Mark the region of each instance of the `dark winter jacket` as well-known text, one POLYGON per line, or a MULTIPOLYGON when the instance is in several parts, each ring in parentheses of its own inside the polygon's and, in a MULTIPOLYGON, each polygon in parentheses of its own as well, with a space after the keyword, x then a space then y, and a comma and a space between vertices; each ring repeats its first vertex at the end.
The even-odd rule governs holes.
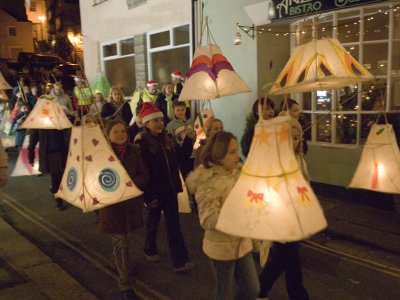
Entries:
MULTIPOLYGON (((123 234, 131 232, 134 230, 143 226, 143 195, 135 198, 130 199, 99 209, 99 231, 106 233, 116 233, 123 234)), ((139 189, 143 191, 148 183, 149 177, 149 173, 147 168, 141 158, 139 146, 127 143, 126 148, 126 152, 121 162, 124 167, 135 184, 139 189)))
POLYGON ((179 170, 177 156, 173 141, 170 142, 171 146, 167 147, 162 141, 162 136, 154 136, 147 132, 143 131, 141 134, 141 138, 136 141, 140 146, 143 160, 148 168, 150 176, 149 184, 144 191, 145 202, 149 203, 155 199, 159 201, 163 199, 176 199, 173 201, 177 201, 176 195, 183 191, 179 175, 179 170))
MULTIPOLYGON (((129 126, 129 124, 133 116, 129 103, 125 103, 115 116, 114 115, 113 119, 119 119, 123 120, 126 124, 126 126, 129 126)), ((100 114, 102 118, 110 119, 114 114, 117 110, 117 109, 116 105, 111 102, 108 102, 103 105, 102 110, 100 114)))
POLYGON ((31 129, 29 133, 30 137, 28 149, 28 155, 29 163, 33 163, 35 159, 35 147, 39 141, 39 171, 43 173, 63 173, 65 168, 69 146, 70 129, 58 130, 31 129))

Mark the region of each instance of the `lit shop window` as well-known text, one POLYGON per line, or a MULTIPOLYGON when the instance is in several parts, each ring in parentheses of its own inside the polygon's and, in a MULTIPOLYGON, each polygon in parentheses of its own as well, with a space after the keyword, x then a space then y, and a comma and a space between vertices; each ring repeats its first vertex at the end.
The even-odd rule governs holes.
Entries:
POLYGON ((131 95, 135 88, 136 81, 135 62, 134 39, 133 37, 130 38, 120 39, 107 42, 101 44, 101 54, 103 69, 107 78, 111 85, 116 85, 120 86, 125 96, 131 95))
POLYGON ((303 113, 303 122, 311 129, 305 132, 305 138, 316 143, 338 145, 356 145, 365 144, 371 125, 383 116, 381 112, 385 109, 390 123, 396 128, 400 128, 400 50, 400 8, 389 4, 377 4, 366 7, 359 7, 327 14, 319 18, 317 28, 312 29, 310 20, 298 22, 291 24, 291 45, 296 46, 308 42, 314 37, 319 38, 330 37, 337 38, 348 52, 376 77, 376 81, 372 83, 362 83, 349 86, 333 91, 318 91, 310 93, 299 93, 291 96, 300 102, 303 113))
POLYGON ((164 83, 170 81, 170 73, 175 70, 180 70, 184 73, 189 69, 191 60, 191 33, 189 23, 181 26, 175 27, 164 28, 147 34, 147 43, 149 67, 149 77, 161 83, 164 83))

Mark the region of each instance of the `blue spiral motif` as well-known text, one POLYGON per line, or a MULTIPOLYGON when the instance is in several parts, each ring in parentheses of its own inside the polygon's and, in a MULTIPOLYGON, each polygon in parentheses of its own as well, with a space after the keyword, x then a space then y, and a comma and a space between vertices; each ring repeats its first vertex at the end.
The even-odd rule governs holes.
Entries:
POLYGON ((98 178, 99 183, 101 187, 104 191, 110 192, 114 192, 115 191, 119 188, 120 184, 120 180, 119 175, 114 169, 110 168, 105 168, 100 171, 98 178))
POLYGON ((67 180, 67 186, 69 191, 72 192, 75 190, 77 184, 78 174, 76 168, 73 167, 72 166, 68 172, 66 180, 67 180))

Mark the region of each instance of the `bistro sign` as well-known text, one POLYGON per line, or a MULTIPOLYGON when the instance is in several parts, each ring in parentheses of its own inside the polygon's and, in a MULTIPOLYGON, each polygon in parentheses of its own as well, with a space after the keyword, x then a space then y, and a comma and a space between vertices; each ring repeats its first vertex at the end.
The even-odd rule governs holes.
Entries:
POLYGON ((333 10, 341 9, 353 6, 357 6, 369 3, 384 1, 382 0, 272 0, 271 4, 273 5, 272 9, 269 9, 270 19, 274 21, 291 18, 300 17, 333 10))

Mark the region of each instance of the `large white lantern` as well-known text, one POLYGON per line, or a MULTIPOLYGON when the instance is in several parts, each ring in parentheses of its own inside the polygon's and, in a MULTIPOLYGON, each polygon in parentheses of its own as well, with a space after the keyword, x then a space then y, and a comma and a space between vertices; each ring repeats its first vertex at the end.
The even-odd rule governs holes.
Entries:
POLYGON ((371 128, 359 162, 358 166, 349 186, 352 188, 359 188, 388 193, 400 194, 400 154, 395 135, 391 124, 374 124, 371 128))
POLYGON ((29 163, 28 157, 29 135, 26 135, 24 139, 23 145, 19 152, 18 158, 14 168, 13 171, 10 176, 13 177, 21 176, 34 175, 38 175, 42 173, 39 170, 39 160, 38 162, 39 154, 39 145, 36 145, 35 150, 34 148, 35 154, 35 160, 33 166, 29 163))
POLYGON ((299 167, 293 151, 290 124, 290 117, 285 116, 267 120, 261 120, 256 124, 254 136, 248 157, 242 169, 239 179, 228 196, 221 210, 216 229, 229 234, 256 239, 286 242, 304 239, 320 231, 326 227, 327 223, 317 198, 309 184, 304 178, 299 167))
POLYGON ((70 143, 67 162, 64 174, 58 191, 55 196, 61 198, 86 212, 92 211, 115 203, 139 196, 143 193, 136 186, 106 140, 98 124, 88 124, 72 128, 70 143))
POLYGON ((295 48, 287 63, 270 90, 270 94, 287 94, 299 92, 307 92, 319 90, 332 90, 356 83, 369 81, 373 81, 374 77, 355 59, 346 51, 337 39, 327 38, 319 40, 315 39, 308 43, 299 46, 295 48))
POLYGON ((55 99, 52 95, 43 95, 38 98, 36 103, 33 109, 29 114, 29 115, 20 127, 20 128, 33 129, 57 129, 59 130, 73 127, 72 124, 68 119, 59 103, 55 99))

